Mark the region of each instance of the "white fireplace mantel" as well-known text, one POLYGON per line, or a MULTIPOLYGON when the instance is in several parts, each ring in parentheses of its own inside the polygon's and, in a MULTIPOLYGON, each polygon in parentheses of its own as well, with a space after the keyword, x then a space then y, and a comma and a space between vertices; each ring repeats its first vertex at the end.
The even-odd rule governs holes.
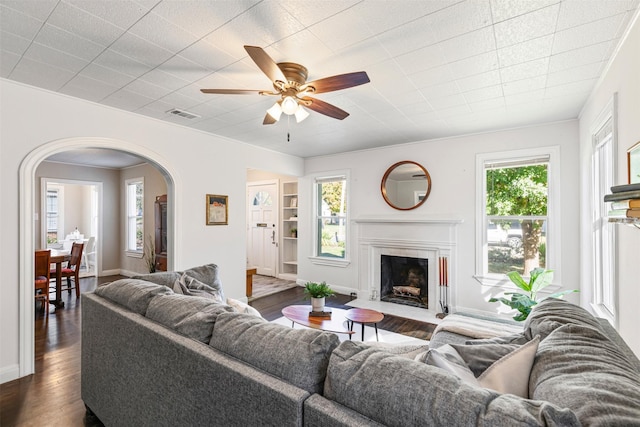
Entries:
POLYGON ((422 223, 429 224, 461 224, 464 220, 453 215, 419 215, 411 214, 399 215, 395 214, 393 215, 359 215, 354 221, 357 223, 371 223, 375 224, 392 223, 413 223, 418 224, 422 223))

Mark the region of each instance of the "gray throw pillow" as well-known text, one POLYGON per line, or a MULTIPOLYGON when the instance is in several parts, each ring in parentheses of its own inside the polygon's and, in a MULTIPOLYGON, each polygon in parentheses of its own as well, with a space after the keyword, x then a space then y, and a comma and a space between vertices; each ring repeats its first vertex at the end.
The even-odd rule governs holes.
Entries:
POLYGON ((127 308, 139 314, 144 315, 151 300, 158 295, 171 294, 174 292, 165 286, 141 280, 127 278, 118 280, 96 288, 95 294, 110 300, 127 308))
POLYGON ((175 281, 177 279, 180 277, 180 273, 172 271, 170 272, 163 272, 158 272, 146 274, 132 276, 131 279, 137 279, 146 281, 166 286, 167 287, 172 288, 175 281))
POLYGON ((221 289, 216 289, 190 276, 185 272, 177 279, 173 286, 174 292, 184 295, 193 296, 197 296, 214 300, 215 302, 224 303, 224 299, 222 294, 221 289))
POLYGON ((595 329, 602 331, 600 324, 596 318, 583 308, 562 299, 548 298, 535 305, 530 314, 525 322, 525 331, 531 336, 540 335, 542 341, 554 330, 566 324, 586 325, 595 329))
POLYGON ((208 264, 188 269, 184 271, 188 276, 193 278, 201 282, 218 291, 222 300, 226 299, 223 292, 222 283, 219 276, 219 267, 215 264, 208 264))
POLYGON ((498 360, 520 347, 518 344, 494 344, 466 345, 452 344, 451 346, 463 360, 476 377, 480 376, 486 369, 498 360))
POLYGON ((209 342, 211 338, 213 328, 218 317, 221 313, 230 312, 232 308, 223 304, 217 303, 210 299, 181 295, 172 294, 170 295, 159 295, 152 299, 146 313, 146 317, 176 331, 181 334, 205 343, 209 342))

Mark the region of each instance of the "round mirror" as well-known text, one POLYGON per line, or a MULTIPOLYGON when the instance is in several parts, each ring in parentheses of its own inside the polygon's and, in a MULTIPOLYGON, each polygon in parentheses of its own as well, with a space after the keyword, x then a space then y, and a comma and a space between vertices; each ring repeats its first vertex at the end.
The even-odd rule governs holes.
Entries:
POLYGON ((423 204, 428 197, 431 189, 431 179, 427 170, 421 165, 412 161, 401 161, 388 168, 382 179, 381 186, 381 190, 384 200, 392 207, 399 210, 409 210, 414 209, 423 204))

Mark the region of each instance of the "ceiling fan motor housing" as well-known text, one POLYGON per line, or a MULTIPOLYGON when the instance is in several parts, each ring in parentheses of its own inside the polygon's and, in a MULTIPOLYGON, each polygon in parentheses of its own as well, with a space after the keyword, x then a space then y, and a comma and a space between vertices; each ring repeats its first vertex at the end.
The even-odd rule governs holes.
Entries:
POLYGON ((283 62, 277 64, 287 79, 289 84, 297 88, 302 85, 306 82, 308 76, 308 72, 307 68, 299 64, 290 62, 283 62))

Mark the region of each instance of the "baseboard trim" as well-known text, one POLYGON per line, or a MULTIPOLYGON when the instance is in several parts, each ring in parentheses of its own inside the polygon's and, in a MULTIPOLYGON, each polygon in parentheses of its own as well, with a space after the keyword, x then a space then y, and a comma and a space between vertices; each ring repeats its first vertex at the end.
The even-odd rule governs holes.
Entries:
POLYGON ((14 364, 1 369, 0 370, 0 384, 4 384, 4 383, 12 381, 20 377, 20 370, 18 364, 14 364))

